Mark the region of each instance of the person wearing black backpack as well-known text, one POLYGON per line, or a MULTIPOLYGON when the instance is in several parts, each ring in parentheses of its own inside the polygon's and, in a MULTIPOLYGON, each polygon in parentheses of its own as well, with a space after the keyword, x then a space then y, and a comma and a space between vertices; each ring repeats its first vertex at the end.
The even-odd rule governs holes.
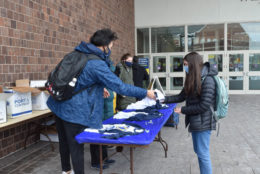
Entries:
MULTIPOLYGON (((101 128, 102 126, 103 109, 104 103, 103 94, 105 86, 122 95, 143 98, 146 96, 155 100, 154 91, 150 90, 147 90, 123 83, 109 68, 109 58, 113 44, 113 43, 117 38, 116 34, 109 29, 103 29, 95 32, 90 39, 90 44, 83 41, 76 47, 74 53, 75 55, 84 53, 89 56, 93 55, 97 58, 88 60, 79 76, 76 79, 74 95, 70 98, 65 100, 58 100, 51 96, 48 98, 47 104, 50 109, 56 116, 56 123, 59 139, 59 147, 61 160, 61 164, 63 173, 73 173, 70 163, 70 156, 75 174, 84 174, 84 144, 78 144, 74 137, 87 127, 94 128, 101 128)), ((56 91, 52 91, 55 95, 59 96, 56 91)), ((47 84, 50 89, 52 87, 47 84)))
POLYGON ((215 109, 216 93, 216 86, 213 76, 218 75, 217 69, 215 68, 207 62, 203 64, 203 58, 199 54, 195 52, 191 52, 184 57, 184 69, 186 73, 186 77, 184 87, 179 95, 167 96, 166 95, 164 103, 177 103, 181 102, 186 101, 186 106, 180 107, 182 108, 176 107, 174 112, 179 114, 181 113, 186 115, 185 119, 185 123, 186 127, 189 126, 189 132, 191 132, 192 136, 194 152, 197 154, 199 163, 200 173, 203 174, 212 174, 212 169, 210 157, 210 153, 209 149, 210 141, 211 130, 216 130, 216 122, 214 118, 211 109, 212 105, 215 109))

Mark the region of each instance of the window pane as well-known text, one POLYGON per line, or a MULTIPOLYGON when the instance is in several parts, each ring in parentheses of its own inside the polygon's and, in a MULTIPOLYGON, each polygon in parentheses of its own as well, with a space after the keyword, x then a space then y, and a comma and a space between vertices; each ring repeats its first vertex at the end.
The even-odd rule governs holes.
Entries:
POLYGON ((208 54, 208 59, 210 64, 214 65, 214 67, 218 69, 218 72, 222 72, 223 62, 223 55, 221 54, 210 54, 209 56, 208 54))
POLYGON ((214 25, 200 25, 188 26, 188 50, 191 51, 215 51, 224 50, 224 24, 218 24, 214 25))
POLYGON ((249 90, 260 90, 260 76, 249 76, 249 90))
POLYGON ((233 24, 228 24, 228 50, 255 50, 260 49, 260 23, 231 23, 233 24))
POLYGON ((249 70, 252 71, 260 71, 260 54, 259 53, 257 54, 250 54, 249 57, 249 70))
POLYGON ((154 56, 153 59, 153 72, 166 72, 166 57, 164 56, 154 56))
POLYGON ((170 56, 170 72, 183 72, 183 56, 170 56))
MULTIPOLYGON (((166 78, 159 78, 159 80, 164 91, 165 89, 166 91, 166 78)), ((158 89, 160 88, 158 87, 157 87, 158 89)), ((155 87, 155 89, 156 89, 156 88, 155 87)))
POLYGON ((173 90, 181 90, 183 87, 183 77, 172 77, 171 80, 170 85, 170 89, 173 90))
POLYGON ((156 28, 152 28, 151 32, 152 38, 152 51, 153 53, 168 52, 180 52, 184 51, 184 26, 181 26, 177 27, 166 27, 156 28))
POLYGON ((149 53, 149 29, 147 28, 143 29, 137 29, 137 53, 149 53))
POLYGON ((243 77, 241 76, 232 76, 230 77, 229 78, 229 89, 232 90, 243 90, 243 77))
POLYGON ((230 54, 229 57, 229 71, 232 72, 236 72, 243 71, 244 62, 243 59, 243 54, 230 54))

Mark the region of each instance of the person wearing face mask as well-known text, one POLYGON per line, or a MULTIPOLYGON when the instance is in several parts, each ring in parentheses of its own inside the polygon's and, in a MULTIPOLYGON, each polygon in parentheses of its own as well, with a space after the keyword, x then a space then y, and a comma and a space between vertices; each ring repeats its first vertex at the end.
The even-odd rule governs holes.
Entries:
POLYGON ((58 101, 50 96, 48 99, 47 104, 49 108, 56 116, 56 124, 59 140, 59 148, 62 172, 64 174, 84 174, 84 144, 80 144, 75 140, 75 136, 80 133, 86 128, 102 128, 102 123, 104 104, 104 96, 108 97, 108 95, 104 88, 112 89, 117 93, 125 96, 129 96, 143 98, 146 96, 155 99, 154 91, 140 88, 124 83, 110 70, 109 65, 110 60, 109 58, 113 44, 117 37, 116 33, 108 29, 102 29, 95 32, 90 39, 90 44, 83 41, 73 49, 77 52, 79 52, 97 57, 96 59, 89 59, 75 83, 75 92, 82 90, 70 99, 63 101, 58 101), (72 161, 73 170, 72 171, 71 162, 72 161))
MULTIPOLYGON (((121 57, 121 62, 116 65, 116 68, 115 73, 123 82, 127 84, 134 85, 133 76, 133 67, 132 69, 133 62, 133 58, 128 52, 121 57)), ((116 100, 116 109, 119 111, 125 110, 127 106, 132 103, 136 102, 136 98, 132 97, 128 97, 123 95, 118 94, 116 100)))
POLYGON ((184 87, 179 95, 167 96, 165 98, 165 103, 177 103, 181 102, 186 101, 186 106, 180 107, 175 108, 174 112, 181 114, 181 113, 186 115, 185 119, 185 123, 186 127, 189 126, 188 130, 191 132, 193 144, 194 151, 197 155, 201 174, 212 174, 212 169, 209 150, 211 130, 216 130, 216 121, 213 117, 213 115, 211 107, 216 107, 216 86, 213 76, 217 75, 218 73, 216 68, 208 62, 203 64, 203 59, 199 54, 195 52, 191 52, 184 57, 184 69, 186 73, 186 77, 184 87))

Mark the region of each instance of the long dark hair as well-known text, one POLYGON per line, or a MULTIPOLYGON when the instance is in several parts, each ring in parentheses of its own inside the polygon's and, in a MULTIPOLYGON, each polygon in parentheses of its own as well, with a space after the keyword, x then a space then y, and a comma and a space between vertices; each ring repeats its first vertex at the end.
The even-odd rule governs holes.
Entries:
POLYGON ((195 52, 192 52, 188 54, 183 58, 188 62, 188 68, 189 70, 187 74, 186 72, 186 77, 184 86, 184 90, 187 95, 193 95, 195 96, 200 95, 201 91, 201 70, 203 66, 203 58, 199 54, 195 52))

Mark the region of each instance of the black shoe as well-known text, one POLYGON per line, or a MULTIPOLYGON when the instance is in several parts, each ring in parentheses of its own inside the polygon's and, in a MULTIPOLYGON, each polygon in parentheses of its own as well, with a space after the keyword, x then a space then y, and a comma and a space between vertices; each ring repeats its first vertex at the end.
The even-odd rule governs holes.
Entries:
MULTIPOLYGON (((93 164, 92 163, 91 168, 98 170, 100 170, 100 164, 93 164)), ((103 170, 109 168, 109 165, 108 164, 104 164, 103 166, 103 170)))
POLYGON ((111 164, 115 163, 115 160, 112 159, 108 159, 104 161, 104 164, 111 164))

